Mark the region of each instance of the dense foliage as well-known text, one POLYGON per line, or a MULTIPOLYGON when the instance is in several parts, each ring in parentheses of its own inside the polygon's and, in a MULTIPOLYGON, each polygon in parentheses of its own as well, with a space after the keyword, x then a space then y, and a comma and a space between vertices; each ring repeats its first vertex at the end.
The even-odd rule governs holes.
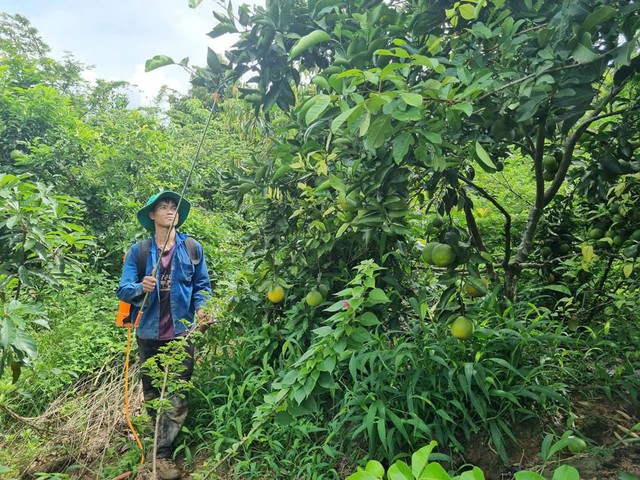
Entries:
MULTIPOLYGON (((176 63, 193 75, 190 95, 164 91, 157 100, 168 108, 130 108, 124 82, 86 83, 79 74, 85 67, 69 56, 62 63, 48 57, 48 48, 24 17, 0 14, 0 308, 0 426, 6 443, 24 446, 22 457, 0 452, 0 462, 21 471, 47 447, 47 437, 23 417, 39 415, 60 395, 87 395, 87 378, 99 379, 123 357, 123 332, 110 328, 115 310, 113 293, 125 249, 143 234, 133 220, 136 209, 159 188, 181 189, 216 92, 224 93, 187 194, 194 206, 185 230, 203 242, 215 290, 209 307, 217 321, 200 342, 189 420, 176 451, 204 477, 225 470, 247 478, 341 478, 363 465, 351 478, 415 478, 426 467, 439 478, 482 479, 480 469, 456 470, 470 449, 482 445, 508 464, 523 421, 560 417, 562 425, 548 425, 537 456, 545 463, 577 439, 593 444, 574 415, 577 398, 600 396, 637 402, 640 341, 638 273, 640 162, 638 155, 638 34, 640 7, 635 1, 490 1, 271 0, 263 7, 216 8, 211 38, 235 31, 240 37, 223 59, 210 50, 206 67, 193 67, 160 54, 147 62, 148 70, 176 63)), ((123 432, 92 466, 82 465, 90 456, 72 442, 63 443, 69 457, 103 479, 137 467, 136 445, 123 432)), ((574 478, 573 469, 560 467, 553 478, 574 478)), ((522 471, 520 479, 543 478, 522 471)))

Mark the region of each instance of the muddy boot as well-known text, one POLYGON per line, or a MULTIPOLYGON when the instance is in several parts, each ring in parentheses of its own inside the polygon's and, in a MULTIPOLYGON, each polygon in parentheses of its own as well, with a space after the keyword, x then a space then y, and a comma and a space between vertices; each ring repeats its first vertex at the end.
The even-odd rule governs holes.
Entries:
POLYGON ((181 471, 172 460, 165 458, 156 458, 156 467, 157 475, 160 480, 177 480, 181 478, 181 471))

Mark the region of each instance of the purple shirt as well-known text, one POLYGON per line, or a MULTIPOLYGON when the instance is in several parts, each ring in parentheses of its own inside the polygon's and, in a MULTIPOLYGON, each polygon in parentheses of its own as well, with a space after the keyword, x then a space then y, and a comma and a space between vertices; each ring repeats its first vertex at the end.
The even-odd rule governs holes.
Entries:
MULTIPOLYGON (((170 294, 171 288, 171 261, 175 245, 163 253, 160 265, 160 292, 159 305, 160 309, 159 320, 159 340, 167 340, 175 338, 175 333, 171 310, 171 298, 170 294)), ((158 248, 158 257, 161 253, 161 248, 158 248)))

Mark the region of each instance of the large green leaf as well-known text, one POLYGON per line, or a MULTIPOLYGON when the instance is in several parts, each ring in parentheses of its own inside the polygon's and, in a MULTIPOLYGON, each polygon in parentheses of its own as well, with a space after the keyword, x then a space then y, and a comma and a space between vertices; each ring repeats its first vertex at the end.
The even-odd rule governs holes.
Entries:
POLYGON ((590 31, 596 26, 601 23, 603 23, 615 17, 617 13, 617 9, 611 6, 607 5, 603 5, 593 12, 588 15, 583 23, 581 27, 585 31, 590 31))
POLYGON ((365 138, 365 146, 369 149, 375 149, 383 145, 386 139, 390 137, 392 133, 391 121, 387 115, 377 117, 367 130, 365 138))
POLYGON ((175 63, 171 57, 164 55, 157 55, 149 59, 145 63, 145 73, 167 65, 171 65, 175 63))
POLYGON ((216 74, 219 74, 223 72, 223 70, 218 58, 217 54, 210 48, 208 48, 207 57, 207 63, 211 71, 216 74))
POLYGON ((331 100, 331 96, 322 94, 324 95, 318 95, 314 97, 313 102, 311 106, 307 111, 305 117, 305 121, 307 125, 313 123, 327 108, 330 104, 331 100))
POLYGON ((326 31, 318 29, 300 38, 292 48, 289 54, 289 59, 291 60, 297 57, 304 52, 308 50, 319 43, 326 41, 331 39, 331 37, 326 31))

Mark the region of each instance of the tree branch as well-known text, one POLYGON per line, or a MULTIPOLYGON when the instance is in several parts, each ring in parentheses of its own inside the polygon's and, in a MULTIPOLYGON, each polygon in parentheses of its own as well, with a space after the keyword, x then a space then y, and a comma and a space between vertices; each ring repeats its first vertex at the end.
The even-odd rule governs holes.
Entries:
MULTIPOLYGON (((476 221, 471 206, 471 202, 466 194, 463 190, 461 193, 464 199, 464 211, 467 224, 472 240, 478 250, 483 252, 487 252, 486 246, 484 244, 476 221)), ((491 279, 495 281, 495 272, 491 264, 487 264, 487 272, 491 279)))
POLYGON ((505 218, 504 228, 505 244, 505 253, 502 267, 506 269, 508 264, 511 253, 511 240, 510 236, 511 222, 511 217, 505 208, 487 192, 470 180, 459 174, 458 175, 459 179, 474 189, 479 194, 490 202, 502 213, 505 218))
POLYGON ((558 191, 563 182, 572 160, 575 147, 578 141, 582 135, 592 123, 600 118, 605 118, 599 114, 618 94, 622 90, 624 83, 619 86, 613 88, 604 98, 598 107, 596 107, 586 119, 576 129, 573 133, 568 136, 566 141, 562 159, 555 176, 544 195, 544 205, 548 205, 558 191))

